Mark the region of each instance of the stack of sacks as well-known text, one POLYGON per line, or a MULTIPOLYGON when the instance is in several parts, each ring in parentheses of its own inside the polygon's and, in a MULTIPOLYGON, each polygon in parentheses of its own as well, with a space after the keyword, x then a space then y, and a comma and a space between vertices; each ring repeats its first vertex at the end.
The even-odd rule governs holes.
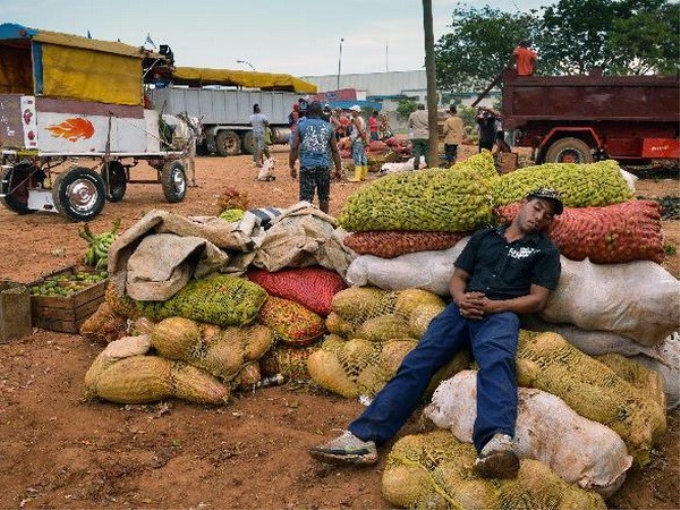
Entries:
POLYGON ((282 373, 287 379, 302 380, 310 379, 307 369, 307 358, 318 349, 318 341, 326 332, 324 320, 331 311, 331 304, 334 296, 348 286, 340 275, 334 271, 318 266, 301 268, 288 268, 273 272, 255 268, 251 268, 247 273, 247 278, 262 287, 269 295, 258 315, 258 321, 272 329, 277 340, 274 346, 259 362, 264 377, 282 373))
MULTIPOLYGON (((313 381, 323 388, 348 398, 363 396, 373 397, 396 372, 404 357, 413 349, 433 318, 444 309, 444 302, 437 296, 424 290, 410 289, 399 292, 386 292, 380 289, 352 287, 338 293, 333 300, 332 311, 325 323, 331 333, 323 342, 320 349, 308 358, 308 369, 313 381)), ((469 356, 462 352, 435 375, 429 391, 433 391, 439 381, 466 367, 469 363, 469 356)))
POLYGON ((394 257, 408 253, 449 248, 469 232, 490 223, 493 183, 497 178, 492 158, 488 152, 469 158, 447 170, 431 169, 415 173, 400 173, 386 176, 363 187, 348 198, 338 217, 339 224, 350 233, 344 239, 345 245, 361 254, 394 257))
POLYGON ((403 159, 408 159, 411 155, 411 143, 409 139, 405 137, 396 136, 392 136, 392 137, 385 139, 384 142, 393 152, 397 154, 403 159))
POLYGON ((439 430, 428 434, 406 436, 396 443, 388 457, 382 479, 382 495, 393 505, 403 508, 450 508, 470 510, 496 510, 520 508, 566 510, 606 510, 607 506, 599 494, 587 491, 564 481, 542 462, 528 459, 521 460, 517 478, 509 480, 479 478, 473 468, 477 452, 471 444, 459 442, 449 431, 439 430))
MULTIPOLYGON (((657 374, 620 356, 611 356, 599 361, 579 351, 554 333, 534 334, 522 331, 517 356, 517 377, 520 388, 515 438, 517 455, 522 459, 518 483, 529 458, 540 462, 546 471, 562 478, 559 494, 566 494, 578 488, 596 492, 605 497, 611 496, 623 483, 627 471, 634 462, 641 466, 649 462, 649 454, 665 430, 664 398, 657 374)), ((410 437, 401 441, 412 441, 407 463, 399 442, 390 454, 383 482, 389 481, 389 493, 428 502, 437 493, 456 499, 476 487, 480 494, 491 495, 469 471, 474 460, 474 448, 468 444, 472 458, 449 452, 446 469, 440 463, 440 434, 410 437), (451 473, 465 473, 463 484, 450 478, 451 473), (423 464, 416 459, 428 459, 432 462, 423 464), (394 483, 396 475, 401 483, 394 483)), ((424 414, 439 427, 451 430, 458 441, 471 443, 476 411, 476 371, 463 371, 438 386, 424 414)), ((528 500, 541 500, 544 488, 532 484, 525 487, 528 500)), ((482 503, 468 504, 461 502, 463 508, 476 508, 482 503)), ((492 498, 482 507, 497 508, 492 498)), ((396 501, 386 494, 391 502, 402 505, 402 499, 396 501)), ((583 502, 573 508, 582 508, 583 502)))

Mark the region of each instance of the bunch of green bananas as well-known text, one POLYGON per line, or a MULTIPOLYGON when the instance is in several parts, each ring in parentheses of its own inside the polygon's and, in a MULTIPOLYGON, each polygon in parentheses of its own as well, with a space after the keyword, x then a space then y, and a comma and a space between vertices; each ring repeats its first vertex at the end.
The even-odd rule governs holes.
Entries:
POLYGON ((87 223, 82 230, 78 234, 90 244, 85 253, 84 261, 88 266, 92 266, 96 269, 106 269, 108 265, 108 254, 110 246, 117 237, 117 233, 120 225, 120 218, 117 218, 114 222, 111 230, 95 236, 91 231, 87 223))

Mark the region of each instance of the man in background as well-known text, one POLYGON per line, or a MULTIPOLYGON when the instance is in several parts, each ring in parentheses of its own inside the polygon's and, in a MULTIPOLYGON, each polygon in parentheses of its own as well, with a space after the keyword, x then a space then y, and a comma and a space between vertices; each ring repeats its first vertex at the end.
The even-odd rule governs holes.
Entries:
POLYGON ((455 164, 457 157, 458 147, 462 142, 464 130, 464 125, 463 120, 457 115, 457 109, 455 104, 451 104, 449 110, 449 115, 445 121, 443 127, 445 150, 445 156, 448 166, 455 164))
POLYGON ((518 76, 531 76, 534 74, 537 57, 537 53, 533 50, 531 48, 532 43, 530 41, 522 40, 512 53, 515 59, 516 67, 518 76))
POLYGON ((261 167, 264 161, 264 156, 269 157, 269 151, 265 143, 265 129, 270 125, 265 115, 261 113, 259 104, 253 104, 253 113, 250 117, 250 125, 251 123, 254 139, 255 149, 253 153, 254 160, 253 165, 259 168, 261 167))
POLYGON ((421 103, 417 105, 417 110, 413 112, 409 115, 408 122, 409 134, 411 139, 414 162, 414 170, 420 169, 420 156, 424 156, 425 161, 428 168, 430 167, 429 154, 429 116, 424 104, 421 103))
POLYGON ((314 198, 315 190, 319 200, 319 209, 328 215, 329 211, 332 157, 335 169, 335 177, 341 179, 341 159, 337 146, 332 125, 322 118, 322 108, 320 102, 312 102, 308 107, 306 117, 300 119, 297 130, 294 135, 289 156, 289 164, 290 174, 293 179, 297 179, 297 171, 295 165, 299 153, 300 164, 299 187, 299 200, 312 203, 314 198))

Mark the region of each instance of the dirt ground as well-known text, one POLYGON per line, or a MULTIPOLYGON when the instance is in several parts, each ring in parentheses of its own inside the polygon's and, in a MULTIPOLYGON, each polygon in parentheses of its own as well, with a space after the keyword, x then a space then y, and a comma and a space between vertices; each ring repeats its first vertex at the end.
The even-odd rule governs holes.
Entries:
MULTIPOLYGON (((29 336, 0 346, 0 508, 179 508, 318 509, 323 508, 390 509, 379 490, 385 457, 373 468, 341 468, 314 462, 305 450, 335 435, 362 409, 362 405, 296 382, 237 395, 228 407, 212 408, 172 400, 155 405, 124 406, 83 400, 83 376, 103 346, 84 341, 80 336, 36 330, 29 336)), ((276 181, 258 182, 250 157, 197 158, 197 177, 201 188, 190 188, 186 200, 179 204, 166 204, 159 184, 131 184, 123 202, 108 205, 90 227, 96 233, 109 229, 115 218, 121 217, 124 230, 155 207, 187 215, 216 214, 216 198, 227 184, 249 194, 252 206, 289 206, 297 201, 297 182, 292 182, 287 173, 287 154, 283 148, 276 150, 276 181)), ((0 207, 0 279, 29 282, 48 272, 79 263, 87 245, 77 234, 82 225, 71 223, 58 214, 43 213, 21 216, 0 207)), ((653 452, 650 465, 629 471, 626 483, 608 503, 611 509, 668 509, 680 507, 680 410, 670 413, 668 431, 653 452)), ((638 195, 650 198, 680 194, 677 174, 638 181, 638 195)), ((363 184, 344 181, 333 183, 331 213, 337 214, 345 198, 363 184)), ((667 246, 680 247, 680 229, 678 220, 662 222, 667 246)), ((680 278, 680 255, 674 254, 663 264, 668 271, 680 278)), ((422 430, 415 415, 399 436, 422 430)), ((134 179, 156 177, 148 168, 132 169, 134 179)))

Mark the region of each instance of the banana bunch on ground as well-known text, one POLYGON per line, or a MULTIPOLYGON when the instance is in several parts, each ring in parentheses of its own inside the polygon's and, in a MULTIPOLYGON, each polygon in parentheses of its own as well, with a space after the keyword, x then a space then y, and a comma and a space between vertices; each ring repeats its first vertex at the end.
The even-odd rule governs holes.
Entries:
POLYGON ((108 265, 108 254, 110 246, 117 237, 117 233, 120 225, 121 219, 117 218, 114 222, 111 230, 95 236, 91 231, 87 222, 82 230, 78 234, 90 244, 85 253, 84 261, 88 266, 92 266, 96 269, 106 269, 108 265))

